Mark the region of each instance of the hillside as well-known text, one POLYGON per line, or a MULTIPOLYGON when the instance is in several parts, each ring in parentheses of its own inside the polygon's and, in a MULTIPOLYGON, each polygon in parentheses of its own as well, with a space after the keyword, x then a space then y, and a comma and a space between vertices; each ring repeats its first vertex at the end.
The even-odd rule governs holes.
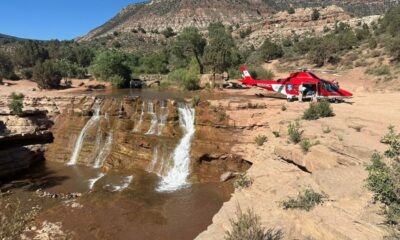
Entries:
POLYGON ((286 10, 291 6, 295 8, 320 7, 324 7, 332 5, 336 5, 355 15, 362 16, 381 14, 393 5, 399 3, 399 0, 368 0, 364 1, 356 0, 347 0, 343 1, 333 0, 314 0, 310 1, 300 0, 248 0, 244 1, 230 0, 213 1, 209 0, 153 0, 153 1, 129 5, 109 21, 95 29, 78 40, 89 40, 113 34, 115 32, 136 32, 139 28, 147 32, 161 32, 170 26, 174 31, 178 31, 187 26, 195 26, 201 29, 205 29, 211 22, 220 21, 228 25, 233 25, 258 22, 269 18, 272 13, 286 10))

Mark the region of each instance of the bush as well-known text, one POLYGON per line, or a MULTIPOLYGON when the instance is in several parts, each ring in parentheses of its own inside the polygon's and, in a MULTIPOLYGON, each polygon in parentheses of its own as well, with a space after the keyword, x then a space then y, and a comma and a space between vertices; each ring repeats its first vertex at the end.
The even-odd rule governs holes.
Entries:
POLYGON ((260 48, 261 55, 263 56, 264 60, 268 61, 276 59, 283 57, 284 53, 284 52, 281 46, 277 44, 272 42, 270 39, 266 39, 260 48))
POLYGON ((388 127, 389 131, 381 140, 382 143, 387 144, 389 145, 389 149, 385 151, 385 156, 392 159, 399 160, 400 152, 400 133, 396 133, 394 127, 395 126, 390 126, 388 127))
POLYGON ((178 69, 168 74, 168 78, 172 81, 178 82, 185 90, 191 91, 200 89, 199 82, 199 78, 198 74, 192 71, 184 69, 178 69))
POLYGON ((300 192, 296 198, 290 197, 289 198, 289 199, 282 202, 283 209, 300 209, 304 210, 309 211, 315 207, 316 206, 323 203, 325 198, 327 198, 327 196, 323 194, 318 193, 311 189, 307 189, 303 192, 300 192))
POLYGON ((266 230, 260 223, 260 217, 255 214, 253 210, 248 209, 246 213, 243 213, 239 206, 236 213, 237 219, 238 220, 230 219, 231 227, 231 231, 227 231, 225 237, 226 240, 279 240, 283 238, 283 233, 279 230, 270 229, 266 230))
POLYGON ((282 105, 281 109, 282 111, 286 111, 287 109, 288 108, 284 105, 282 105))
POLYGON ((128 85, 130 79, 131 71, 128 65, 128 57, 124 54, 111 51, 104 51, 97 54, 91 66, 90 67, 90 71, 97 79, 110 82, 114 81, 115 85, 120 87, 128 85), (125 80, 123 84, 120 82, 121 78, 125 80), (119 76, 118 78, 115 76, 119 76))
POLYGON ((334 114, 329 102, 325 100, 324 100, 317 103, 310 103, 309 108, 303 113, 303 117, 302 118, 306 120, 315 120, 321 118, 329 117, 334 116, 334 114))
POLYGON ((311 140, 307 139, 303 139, 302 141, 301 139, 300 146, 304 153, 310 152, 309 151, 311 148, 312 147, 319 144, 321 142, 317 141, 313 142, 311 140))
POLYGON ((19 116, 23 114, 23 102, 24 96, 22 93, 18 94, 17 94, 13 92, 10 97, 11 97, 11 101, 8 106, 11 112, 12 113, 19 116))
POLYGON ((368 68, 366 71, 367 74, 378 76, 386 75, 390 75, 391 74, 390 67, 387 65, 380 65, 382 66, 371 67, 373 68, 368 68))
POLYGON ((32 79, 33 75, 33 72, 31 68, 26 68, 21 70, 21 75, 23 79, 28 79, 28 80, 32 79))
POLYGON ((254 138, 255 143, 259 146, 261 146, 268 140, 267 136, 260 134, 258 135, 254 138))
POLYGON ((201 99, 200 95, 196 95, 192 97, 192 107, 194 107, 198 106, 201 100, 201 99))
POLYGON ((33 80, 38 84, 39 88, 44 89, 56 89, 60 87, 60 83, 62 79, 62 75, 60 70, 58 69, 56 64, 53 61, 49 60, 44 61, 46 62, 41 63, 39 62, 33 69, 33 80))
POLYGON ((172 28, 171 27, 167 27, 166 29, 161 32, 165 37, 165 38, 169 38, 174 36, 176 35, 172 28))
POLYGON ((234 183, 234 187, 237 189, 241 189, 250 187, 252 185, 253 181, 246 173, 243 173, 238 176, 234 183))
POLYGON ((244 39, 245 38, 251 34, 252 32, 252 28, 250 27, 248 27, 244 30, 239 32, 240 38, 244 39))
POLYGON ((290 140, 292 143, 296 144, 300 142, 302 138, 303 130, 300 130, 300 125, 297 121, 294 123, 290 123, 288 127, 288 132, 290 140))
POLYGON ((254 79, 273 79, 275 76, 273 72, 269 70, 265 69, 262 67, 251 67, 250 74, 254 79))
POLYGON ((313 9, 313 11, 311 15, 311 19, 312 21, 316 21, 319 20, 320 16, 320 13, 318 9, 313 9))
POLYGON ((278 138, 280 137, 280 133, 278 131, 274 131, 272 132, 275 137, 278 138))
POLYGON ((10 78, 10 76, 11 74, 12 76, 14 67, 9 56, 4 53, 0 52, 0 81, 2 80, 2 76, 4 78, 10 78))
POLYGON ((294 14, 295 13, 295 9, 292 7, 291 7, 287 10, 288 14, 294 14))

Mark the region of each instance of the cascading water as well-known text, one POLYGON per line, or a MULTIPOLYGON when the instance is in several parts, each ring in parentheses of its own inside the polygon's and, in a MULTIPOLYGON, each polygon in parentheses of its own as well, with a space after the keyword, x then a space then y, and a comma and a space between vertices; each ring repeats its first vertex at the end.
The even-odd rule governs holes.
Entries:
POLYGON ((150 127, 146 134, 149 135, 151 135, 156 134, 157 130, 158 123, 158 119, 157 115, 155 111, 154 104, 153 102, 149 102, 148 105, 148 114, 151 115, 151 120, 150 127))
POLYGON ((187 181, 190 171, 189 167, 190 163, 190 156, 191 144, 195 131, 195 127, 194 123, 195 119, 195 110, 192 108, 190 108, 186 105, 180 105, 178 108, 180 125, 184 133, 182 138, 177 146, 174 151, 172 156, 173 164, 172 168, 164 175, 163 175, 160 183, 157 189, 159 191, 174 191, 188 184, 187 181))
POLYGON ((93 168, 98 168, 102 167, 103 164, 106 159, 111 152, 112 148, 113 138, 113 132, 109 133, 107 140, 105 143, 105 144, 98 155, 93 166, 93 168))
POLYGON ((150 164, 147 169, 148 172, 153 172, 155 168, 158 161, 158 146, 156 146, 153 151, 153 158, 150 164))
POLYGON ((88 183, 89 190, 92 190, 94 187, 96 182, 105 176, 105 174, 104 173, 100 173, 96 178, 90 179, 88 180, 89 184, 88 183))
POLYGON ((145 106, 145 102, 142 103, 140 118, 138 122, 134 128, 133 132, 140 132, 143 121, 144 113, 145 106))
POLYGON ((160 121, 158 125, 158 135, 161 135, 163 129, 166 124, 169 112, 168 111, 167 105, 167 101, 161 101, 160 114, 160 121))
POLYGON ((101 102, 97 99, 94 105, 94 113, 92 117, 89 120, 81 131, 76 142, 74 150, 70 160, 67 164, 68 165, 74 165, 77 163, 82 146, 88 130, 89 129, 97 124, 100 119, 100 114, 101 102))

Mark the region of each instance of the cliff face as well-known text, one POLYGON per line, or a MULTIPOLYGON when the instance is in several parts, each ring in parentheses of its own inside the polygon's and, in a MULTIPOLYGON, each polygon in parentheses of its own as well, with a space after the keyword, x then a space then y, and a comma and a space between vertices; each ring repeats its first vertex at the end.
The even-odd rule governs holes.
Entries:
POLYGON ((205 29, 211 22, 220 21, 227 25, 233 25, 259 22, 270 18, 272 14, 281 11, 285 11, 291 7, 298 8, 302 8, 325 7, 333 5, 339 6, 349 13, 359 16, 375 15, 383 13, 392 6, 400 2, 397 0, 369 0, 365 1, 355 0, 347 0, 343 1, 335 0, 313 0, 309 1, 301 0, 248 0, 244 1, 230 0, 213 1, 209 0, 154 0, 154 1, 130 5, 126 7, 112 19, 85 35, 79 40, 89 40, 110 35, 115 32, 131 32, 141 28, 148 32, 160 32, 170 27, 177 32, 188 26, 195 26, 201 29, 205 29))

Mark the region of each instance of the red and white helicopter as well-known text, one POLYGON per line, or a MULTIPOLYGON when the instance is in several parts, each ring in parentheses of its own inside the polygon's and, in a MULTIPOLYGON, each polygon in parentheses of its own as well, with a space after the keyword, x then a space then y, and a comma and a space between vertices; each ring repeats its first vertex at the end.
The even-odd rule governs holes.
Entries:
POLYGON ((337 102, 342 101, 346 98, 351 98, 353 94, 340 88, 337 83, 321 79, 314 74, 305 69, 299 72, 291 73, 289 77, 287 78, 276 80, 257 80, 252 78, 246 67, 242 66, 241 69, 243 73, 243 79, 239 81, 244 85, 255 86, 271 91, 285 95, 288 101, 293 101, 297 99, 301 101, 307 99, 326 99, 333 102, 337 102))

